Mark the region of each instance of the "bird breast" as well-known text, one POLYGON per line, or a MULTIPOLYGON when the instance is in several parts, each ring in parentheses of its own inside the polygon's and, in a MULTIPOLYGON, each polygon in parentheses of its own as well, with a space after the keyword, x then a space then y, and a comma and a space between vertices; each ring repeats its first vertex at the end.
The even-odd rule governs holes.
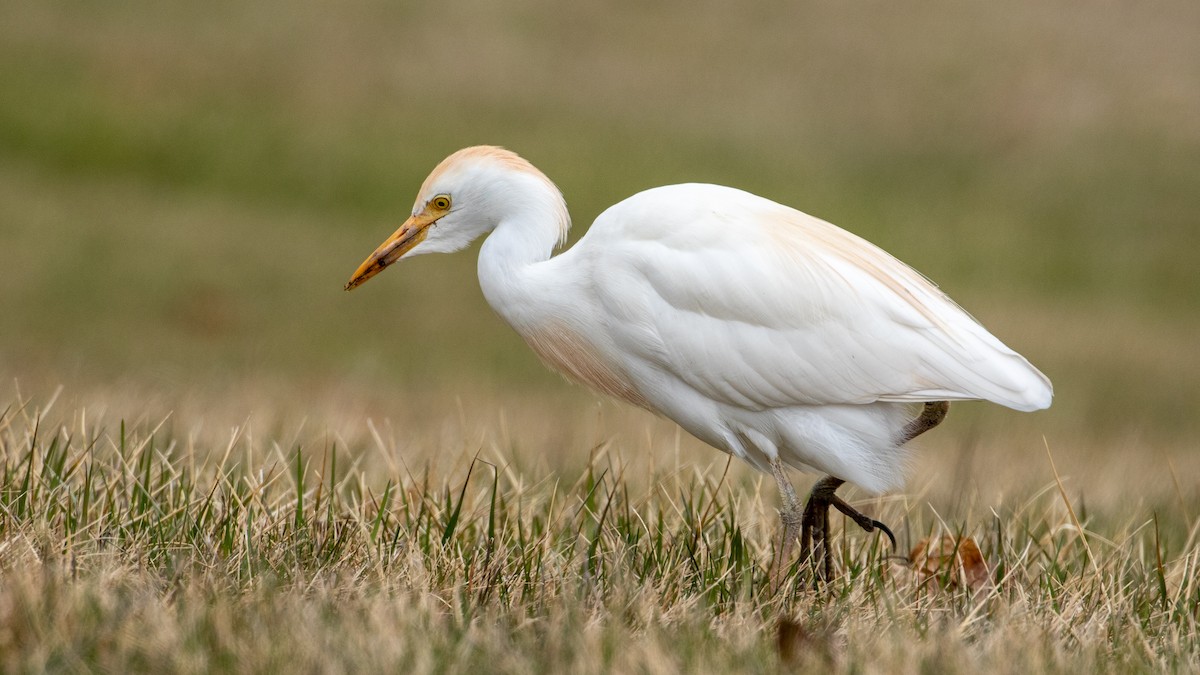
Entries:
POLYGON ((653 407, 649 402, 636 388, 620 366, 604 356, 593 344, 563 322, 549 321, 521 331, 522 336, 545 365, 571 380, 591 387, 596 390, 652 411, 653 407))

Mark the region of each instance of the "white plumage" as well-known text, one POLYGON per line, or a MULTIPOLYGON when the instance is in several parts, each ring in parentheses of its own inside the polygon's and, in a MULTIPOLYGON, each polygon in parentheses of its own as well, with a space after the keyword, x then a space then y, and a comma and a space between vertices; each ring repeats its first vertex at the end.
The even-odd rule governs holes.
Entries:
POLYGON ((479 255, 479 280, 488 302, 552 368, 599 390, 669 417, 701 440, 769 471, 774 458, 794 467, 824 472, 876 492, 901 486, 905 460, 900 433, 918 402, 984 399, 1025 412, 1048 407, 1052 396, 1050 381, 1022 357, 1004 345, 919 273, 864 239, 796 210, 733 188, 700 184, 673 185, 643 191, 607 209, 573 248, 551 258, 570 225, 562 195, 543 174, 515 154, 492 146, 463 149, 440 163, 420 190, 411 218, 360 267, 347 288, 355 287, 403 255, 459 250, 478 236, 489 233, 479 255))

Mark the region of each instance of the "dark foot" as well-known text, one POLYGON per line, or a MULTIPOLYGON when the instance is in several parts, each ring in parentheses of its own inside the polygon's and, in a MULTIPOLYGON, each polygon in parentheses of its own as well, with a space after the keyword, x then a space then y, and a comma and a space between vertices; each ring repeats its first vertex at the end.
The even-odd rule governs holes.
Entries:
POLYGON ((882 531, 889 539, 894 549, 897 541, 890 529, 882 523, 869 517, 855 509, 834 493, 845 481, 832 476, 826 476, 818 481, 814 486, 805 507, 801 525, 801 558, 811 562, 814 573, 814 587, 832 578, 832 553, 829 541, 829 507, 833 506, 856 523, 867 532, 882 531), (821 561, 818 567, 817 560, 821 561))
MULTIPOLYGON (((821 582, 832 578, 832 554, 829 542, 829 507, 835 507, 867 532, 881 531, 887 536, 893 549, 897 546, 895 536, 886 525, 859 512, 834 493, 845 481, 833 476, 826 476, 815 484, 805 505, 800 523, 801 559, 810 561, 814 572, 814 587, 821 582)), ((899 434, 898 444, 903 444, 940 424, 948 413, 949 401, 931 401, 925 403, 919 416, 906 424, 899 434)), ((785 504, 794 503, 794 492, 791 503, 785 498, 785 504)), ((792 528, 788 527, 784 530, 789 533, 792 528)), ((790 484, 786 487, 790 493, 790 484)))

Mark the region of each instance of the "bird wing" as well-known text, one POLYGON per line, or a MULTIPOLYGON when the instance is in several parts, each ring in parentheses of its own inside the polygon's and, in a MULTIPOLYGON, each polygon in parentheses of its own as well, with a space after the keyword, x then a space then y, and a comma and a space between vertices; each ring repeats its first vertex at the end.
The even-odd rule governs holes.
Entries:
POLYGON ((829 223, 749 193, 707 184, 661 187, 634 196, 603 213, 578 247, 589 256, 591 285, 618 350, 656 372, 675 377, 710 399, 750 409, 829 404, 985 399, 1019 410, 1041 409, 1050 405, 1051 383, 1025 359, 999 341, 923 276, 876 246, 829 223))

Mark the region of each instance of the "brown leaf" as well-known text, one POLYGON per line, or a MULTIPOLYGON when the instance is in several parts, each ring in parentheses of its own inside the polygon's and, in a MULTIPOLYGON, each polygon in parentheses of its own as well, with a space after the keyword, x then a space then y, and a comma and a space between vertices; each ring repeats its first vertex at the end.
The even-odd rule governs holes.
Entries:
POLYGON ((784 618, 779 621, 777 631, 777 646, 781 664, 804 671, 815 670, 829 670, 834 664, 833 649, 828 631, 803 625, 793 620, 784 618))
POLYGON ((925 538, 914 547, 908 558, 917 582, 923 584, 933 580, 948 588, 964 587, 977 590, 987 587, 991 582, 991 573, 988 565, 974 539, 970 537, 958 538, 946 535, 933 538, 925 538))

